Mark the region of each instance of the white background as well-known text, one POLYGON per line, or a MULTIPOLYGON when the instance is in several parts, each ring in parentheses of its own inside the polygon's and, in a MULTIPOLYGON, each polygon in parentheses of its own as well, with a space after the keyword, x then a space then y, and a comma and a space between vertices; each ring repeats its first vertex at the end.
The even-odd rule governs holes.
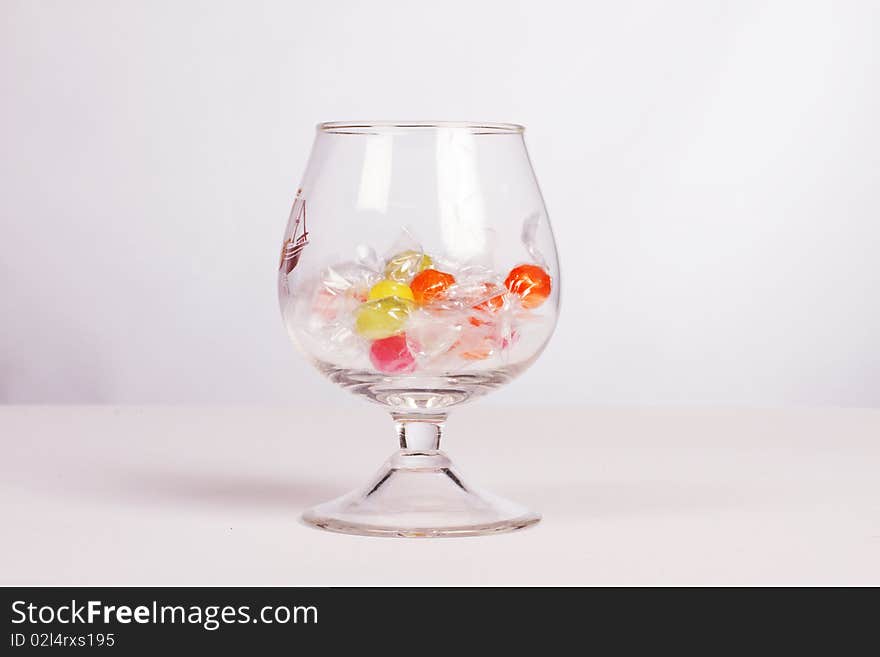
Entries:
POLYGON ((485 403, 704 403, 880 406, 880 89, 880 48, 876 41, 880 2, 497 2, 165 2, 0 0, 0 222, 0 402, 341 402, 346 396, 308 367, 287 342, 275 299, 275 274, 282 233, 317 121, 349 118, 510 120, 522 123, 559 242, 563 271, 563 311, 557 335, 532 371, 485 403))

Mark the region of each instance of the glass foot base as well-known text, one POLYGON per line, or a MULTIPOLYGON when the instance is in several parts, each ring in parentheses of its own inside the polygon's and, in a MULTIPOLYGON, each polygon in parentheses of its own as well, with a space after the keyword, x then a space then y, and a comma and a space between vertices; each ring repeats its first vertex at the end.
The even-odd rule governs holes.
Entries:
POLYGON ((376 536, 413 537, 471 536, 504 532, 523 528, 537 523, 541 516, 517 504, 470 487, 456 471, 449 458, 440 450, 417 451, 404 449, 397 452, 385 463, 369 485, 336 499, 309 509, 303 515, 304 522, 320 528, 341 533, 376 536))

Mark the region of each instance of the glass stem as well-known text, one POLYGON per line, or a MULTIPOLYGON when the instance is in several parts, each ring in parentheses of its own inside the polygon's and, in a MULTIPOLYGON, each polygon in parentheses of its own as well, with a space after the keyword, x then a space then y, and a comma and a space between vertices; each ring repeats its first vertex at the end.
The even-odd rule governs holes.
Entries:
POLYGON ((438 451, 443 430, 446 419, 446 414, 428 415, 411 415, 391 413, 395 423, 401 450, 416 451, 438 451))

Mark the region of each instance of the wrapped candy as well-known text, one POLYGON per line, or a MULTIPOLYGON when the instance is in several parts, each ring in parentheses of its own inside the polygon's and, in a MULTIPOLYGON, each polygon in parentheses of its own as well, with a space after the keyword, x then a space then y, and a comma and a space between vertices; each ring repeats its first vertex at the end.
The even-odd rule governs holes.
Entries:
POLYGON ((502 347, 498 338, 494 334, 492 327, 487 326, 478 328, 468 327, 464 332, 460 340, 454 347, 454 351, 463 359, 469 361, 477 361, 487 359, 502 347))
POLYGON ((364 341, 354 332, 350 326, 340 323, 328 327, 322 332, 321 337, 330 356, 336 359, 340 359, 352 366, 358 366, 363 357, 364 341))
POLYGON ((507 301, 507 295, 505 290, 498 285, 493 283, 483 283, 483 299, 482 299, 472 306, 474 312, 469 319, 470 323, 475 326, 479 326, 494 319, 499 311, 505 308, 507 301))
POLYGON ((460 355, 463 359, 471 361, 480 360, 484 360, 490 357, 493 351, 493 346, 490 340, 485 339, 480 342, 468 345, 460 346, 459 351, 460 355))
POLYGON ((408 285, 389 279, 385 279, 374 285, 369 291, 367 298, 370 300, 375 300, 390 297, 397 297, 401 299, 414 300, 414 294, 412 289, 408 285))
POLYGON ((403 331, 413 307, 413 302, 393 296, 362 303, 356 312, 355 329, 357 333, 366 338, 374 340, 389 337, 403 331))
POLYGON ((312 310, 318 317, 326 322, 331 322, 337 319, 344 310, 345 305, 342 296, 326 288, 320 288, 316 293, 312 305, 312 310))
POLYGON ((433 261, 430 256, 417 250, 406 250, 391 257, 386 264, 384 271, 385 277, 395 281, 407 283, 418 273, 427 269, 433 265, 433 261))
POLYGON ((300 325, 303 329, 300 338, 309 344, 308 351, 323 360, 348 367, 357 368, 362 367, 365 362, 366 341, 354 332, 352 311, 357 304, 350 305, 343 297, 332 297, 323 289, 317 293, 311 305, 303 301, 295 308, 295 312, 305 315, 305 320, 300 325), (316 306, 322 309, 320 313, 315 310, 316 306))
POLYGON ((453 275, 433 269, 428 268, 421 271, 413 278, 410 286, 415 300, 419 305, 428 305, 445 294, 445 293, 455 282, 455 278, 453 275))
POLYGON ((532 309, 541 305, 551 293, 551 280, 549 274, 542 268, 536 265, 528 264, 523 264, 512 269, 504 282, 509 291, 520 298, 521 305, 527 309, 532 309))
POLYGON ((406 334, 400 334, 373 341, 370 348, 370 361, 379 372, 396 374, 412 372, 415 368, 415 358, 409 348, 406 334))
POLYGON ((310 299, 310 312, 325 324, 342 320, 354 310, 358 304, 366 300, 368 292, 379 278, 379 273, 354 262, 346 262, 324 268, 317 280, 308 281, 297 290, 296 299, 310 299))
POLYGON ((409 283, 415 274, 422 270, 433 266, 433 259, 425 251, 421 243, 413 234, 409 226, 403 226, 385 254, 384 262, 381 267, 385 277, 402 282, 409 283))
POLYGON ((494 274, 488 269, 481 267, 465 267, 456 272, 453 283, 444 289, 442 294, 433 299, 433 306, 448 309, 454 309, 466 311, 476 304, 484 300, 487 281, 494 281, 494 274))
POLYGON ((439 363, 442 359, 459 340, 463 330, 464 318, 457 312, 418 310, 409 317, 406 333, 411 351, 415 356, 420 366, 428 366, 439 363))

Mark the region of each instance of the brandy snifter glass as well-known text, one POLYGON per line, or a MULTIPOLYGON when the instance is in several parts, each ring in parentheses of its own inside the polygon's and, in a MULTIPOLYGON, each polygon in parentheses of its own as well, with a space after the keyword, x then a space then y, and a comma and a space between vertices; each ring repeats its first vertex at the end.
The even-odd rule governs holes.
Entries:
POLYGON ((342 387, 388 409, 395 423, 399 448, 364 487, 306 511, 304 521, 321 528, 355 534, 410 537, 476 535, 518 529, 538 522, 538 513, 470 486, 439 446, 449 410, 509 383, 537 359, 554 331, 559 305, 560 276, 552 229, 526 149, 521 125, 503 123, 416 121, 353 121, 321 123, 284 235, 278 281, 281 312, 290 338, 321 373, 342 387))

